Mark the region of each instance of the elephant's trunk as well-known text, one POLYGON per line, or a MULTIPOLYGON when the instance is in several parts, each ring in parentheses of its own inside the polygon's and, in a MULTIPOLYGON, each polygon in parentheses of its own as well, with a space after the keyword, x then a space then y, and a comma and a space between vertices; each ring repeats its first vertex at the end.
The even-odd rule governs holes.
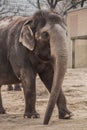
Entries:
POLYGON ((63 81, 67 66, 67 53, 66 49, 65 36, 66 38, 65 34, 65 30, 60 26, 57 26, 57 25, 53 28, 52 29, 50 35, 51 39, 50 37, 51 54, 53 58, 54 74, 52 88, 50 97, 47 108, 45 115, 44 122, 44 124, 48 124, 53 111, 55 105, 57 101, 57 99, 59 95, 61 86, 63 81))

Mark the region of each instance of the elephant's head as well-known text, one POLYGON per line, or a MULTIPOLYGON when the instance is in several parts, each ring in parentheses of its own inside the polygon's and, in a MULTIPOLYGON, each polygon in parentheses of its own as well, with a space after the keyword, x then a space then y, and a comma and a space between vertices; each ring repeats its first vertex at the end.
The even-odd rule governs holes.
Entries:
POLYGON ((48 124, 50 118, 54 107, 56 102, 59 95, 60 90, 63 80, 67 66, 67 59, 66 42, 65 43, 66 35, 66 30, 64 22, 62 18, 58 15, 57 14, 46 11, 40 11, 36 12, 31 20, 26 21, 23 27, 22 28, 20 38, 20 42, 27 48, 31 51, 34 51, 36 47, 38 49, 38 53, 44 61, 49 60, 50 57, 54 68, 54 74, 52 88, 50 97, 47 108, 45 115, 44 122, 44 124, 48 124))

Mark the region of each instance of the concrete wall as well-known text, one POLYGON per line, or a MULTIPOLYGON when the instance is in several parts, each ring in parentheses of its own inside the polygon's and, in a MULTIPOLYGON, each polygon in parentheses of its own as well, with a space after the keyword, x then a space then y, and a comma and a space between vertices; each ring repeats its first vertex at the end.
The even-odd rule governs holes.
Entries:
MULTIPOLYGON (((68 33, 68 46, 67 44, 68 50, 68 54, 69 58, 68 63, 68 67, 72 67, 72 43, 70 39, 70 37, 76 36, 87 35, 87 7, 85 8, 84 8, 76 10, 73 11, 68 13, 67 17, 68 33)), ((75 67, 87 67, 87 40, 76 40, 75 45, 75 67)))

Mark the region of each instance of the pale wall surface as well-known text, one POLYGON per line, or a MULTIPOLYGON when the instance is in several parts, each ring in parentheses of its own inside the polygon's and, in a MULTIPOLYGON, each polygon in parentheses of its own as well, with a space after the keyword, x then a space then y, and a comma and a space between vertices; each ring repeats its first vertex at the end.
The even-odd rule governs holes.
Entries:
MULTIPOLYGON (((68 42, 69 40, 68 45, 68 54, 69 58, 68 63, 68 67, 72 67, 72 43, 70 39, 70 37, 75 36, 87 35, 87 8, 83 8, 83 9, 74 10, 74 11, 68 13, 67 17, 68 33, 68 42)), ((75 67, 87 67, 87 40, 76 40, 75 45, 75 67)))

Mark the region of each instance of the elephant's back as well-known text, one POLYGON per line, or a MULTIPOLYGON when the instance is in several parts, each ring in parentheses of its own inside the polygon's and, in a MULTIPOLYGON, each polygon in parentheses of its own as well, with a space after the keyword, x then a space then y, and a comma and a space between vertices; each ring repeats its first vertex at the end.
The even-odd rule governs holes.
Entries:
POLYGON ((10 46, 10 43, 14 44, 13 43, 13 41, 16 39, 18 39, 22 26, 24 23, 29 17, 15 16, 10 16, 12 17, 8 17, 2 18, 0 20, 0 57, 1 55, 2 54, 7 55, 7 51, 9 46, 10 46))
POLYGON ((23 21, 27 19, 29 17, 16 16, 7 17, 9 16, 2 18, 0 20, 0 29, 5 29, 10 27, 15 24, 23 21))

